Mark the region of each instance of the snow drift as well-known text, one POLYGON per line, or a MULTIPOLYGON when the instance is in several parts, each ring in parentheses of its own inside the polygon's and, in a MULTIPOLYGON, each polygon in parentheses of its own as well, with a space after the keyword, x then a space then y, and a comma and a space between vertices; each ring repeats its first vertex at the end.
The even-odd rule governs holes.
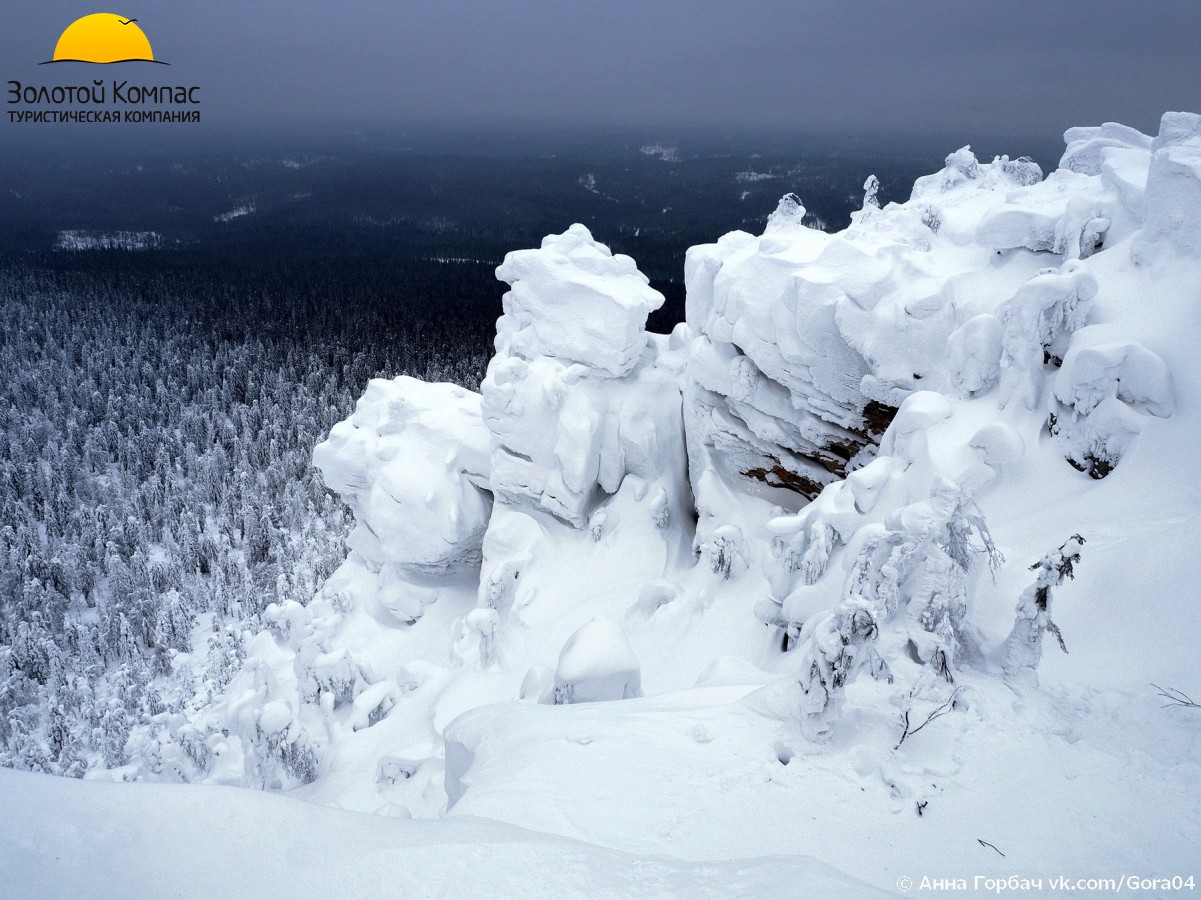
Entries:
POLYGON ((727 860, 703 866, 662 858, 628 854, 492 822, 461 817, 452 822, 389 821, 263 795, 244 795, 208 788, 86 785, 49 777, 0 771, 0 792, 13 806, 0 823, 0 858, 6 894, 17 897, 211 897, 376 898, 381 896, 459 898, 499 897, 570 898, 665 896, 689 897, 768 896, 804 886, 818 896, 851 900, 887 895, 807 856, 783 856, 749 865, 746 860, 727 860))

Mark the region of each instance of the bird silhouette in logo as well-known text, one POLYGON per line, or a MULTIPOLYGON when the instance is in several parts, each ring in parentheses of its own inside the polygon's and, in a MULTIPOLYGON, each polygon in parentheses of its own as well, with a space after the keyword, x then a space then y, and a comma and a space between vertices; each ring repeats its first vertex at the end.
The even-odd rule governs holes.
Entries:
POLYGON ((155 58, 150 42, 140 27, 136 18, 129 18, 109 13, 98 13, 81 17, 66 28, 56 45, 53 59, 47 62, 62 62, 103 64, 137 62, 163 63, 155 58))

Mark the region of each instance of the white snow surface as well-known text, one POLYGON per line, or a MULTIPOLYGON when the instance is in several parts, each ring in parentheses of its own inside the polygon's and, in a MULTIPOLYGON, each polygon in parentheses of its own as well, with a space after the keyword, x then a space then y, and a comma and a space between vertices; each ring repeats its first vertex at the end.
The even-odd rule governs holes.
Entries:
POLYGON ((703 865, 662 857, 629 854, 490 821, 461 817, 440 821, 409 821, 327 809, 281 797, 208 787, 91 784, 0 770, 0 794, 8 807, 0 821, 0 894, 16 898, 102 897, 111 900, 155 898, 365 898, 529 898, 752 897, 780 895, 799 889, 817 896, 850 900, 889 895, 803 854, 756 861, 729 859, 703 865))
MULTIPOLYGON (((1170 112, 1155 138, 1118 125, 1068 131, 1064 163, 1046 178, 1025 159, 981 162, 965 147, 916 184, 909 202, 865 206, 838 235, 805 228, 802 202, 786 196, 761 236, 737 232, 688 252, 687 321, 669 336, 647 335, 644 321, 659 299, 629 258, 612 255, 580 225, 507 258, 497 275, 511 284, 482 396, 407 379, 372 383, 358 410, 315 454, 330 486, 347 498, 359 523, 346 563, 308 606, 276 607, 223 699, 192 723, 213 756, 204 781, 289 789, 293 797, 382 817, 328 814, 356 855, 389 841, 388 865, 441 877, 435 844, 475 843, 452 863, 462 871, 502 839, 514 846, 512 866, 542 873, 539 854, 577 854, 576 875, 621 888, 630 854, 670 858, 646 892, 693 897, 692 873, 736 871, 747 882, 721 895, 841 896, 842 887, 810 888, 804 878, 834 877, 797 853, 892 891, 901 877, 1174 875, 1201 870, 1201 714, 1163 706, 1152 683, 1199 695, 1201 494, 1201 117, 1170 112), (1056 586, 1045 616, 1030 618, 1032 568, 1078 533, 1084 540, 1074 578, 1056 586), (1019 676, 1005 671, 1005 643, 1020 616, 1037 650, 1019 676), (592 681, 598 702, 554 703, 556 687, 592 681), (541 833, 518 840, 497 821, 541 833)), ((195 794, 168 788, 35 787, 73 810, 125 809, 119 789, 146 803, 195 802, 201 830, 214 816, 195 794)), ((278 809, 272 830, 327 815, 277 799, 209 792, 237 816, 278 809)), ((173 760, 159 762, 112 776, 170 781, 173 760)), ((29 829, 60 827, 13 802, 29 829)), ((502 879, 485 893, 520 894, 502 879)))

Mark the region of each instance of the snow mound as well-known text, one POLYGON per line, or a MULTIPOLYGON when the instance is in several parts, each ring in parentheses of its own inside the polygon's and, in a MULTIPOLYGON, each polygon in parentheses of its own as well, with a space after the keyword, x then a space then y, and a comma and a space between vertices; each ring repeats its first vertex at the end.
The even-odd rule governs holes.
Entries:
POLYGON ((608 700, 620 700, 641 696, 641 671, 638 661, 621 628, 617 623, 599 616, 571 636, 562 650, 554 676, 553 702, 557 704, 581 703, 608 700))
POLYGON ((1168 368, 1160 357, 1139 343, 1118 339, 1113 329, 1098 325, 1082 329, 1075 337, 1056 378, 1054 392, 1056 399, 1079 415, 1087 415, 1103 400, 1115 397, 1136 408, 1160 417, 1172 415, 1172 398, 1168 368))

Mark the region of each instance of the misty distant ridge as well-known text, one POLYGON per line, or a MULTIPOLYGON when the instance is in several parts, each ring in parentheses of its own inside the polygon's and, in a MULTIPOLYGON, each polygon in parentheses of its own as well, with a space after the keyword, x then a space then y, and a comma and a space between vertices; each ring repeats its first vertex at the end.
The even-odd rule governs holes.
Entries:
MULTIPOLYGON (((509 243, 535 240, 564 220, 581 220, 642 255, 653 270, 656 256, 670 247, 672 277, 678 277, 684 248, 723 228, 759 228, 784 193, 801 195, 816 219, 841 228, 859 202, 864 178, 877 173, 885 199, 904 199, 909 183, 944 155, 947 143, 931 138, 823 136, 688 130, 665 133, 616 129, 505 130, 428 128, 405 130, 360 129, 239 141, 207 137, 192 145, 135 146, 91 144, 85 154, 61 144, 34 152, 11 145, 0 152, 22 160, 0 173, 0 234, 7 249, 44 250, 62 233, 159 232, 162 248, 227 250, 258 244, 266 255, 307 242, 317 252, 335 235, 373 247, 381 235, 355 234, 363 225, 393 229, 392 244, 403 247, 407 232, 440 232, 450 239, 434 255, 473 258, 471 243, 489 242, 488 230, 508 229, 509 243)), ((1009 139, 995 142, 999 152, 1033 156, 1047 166, 1056 152, 1009 139)), ((489 254, 498 260, 508 246, 497 239, 489 254)))

